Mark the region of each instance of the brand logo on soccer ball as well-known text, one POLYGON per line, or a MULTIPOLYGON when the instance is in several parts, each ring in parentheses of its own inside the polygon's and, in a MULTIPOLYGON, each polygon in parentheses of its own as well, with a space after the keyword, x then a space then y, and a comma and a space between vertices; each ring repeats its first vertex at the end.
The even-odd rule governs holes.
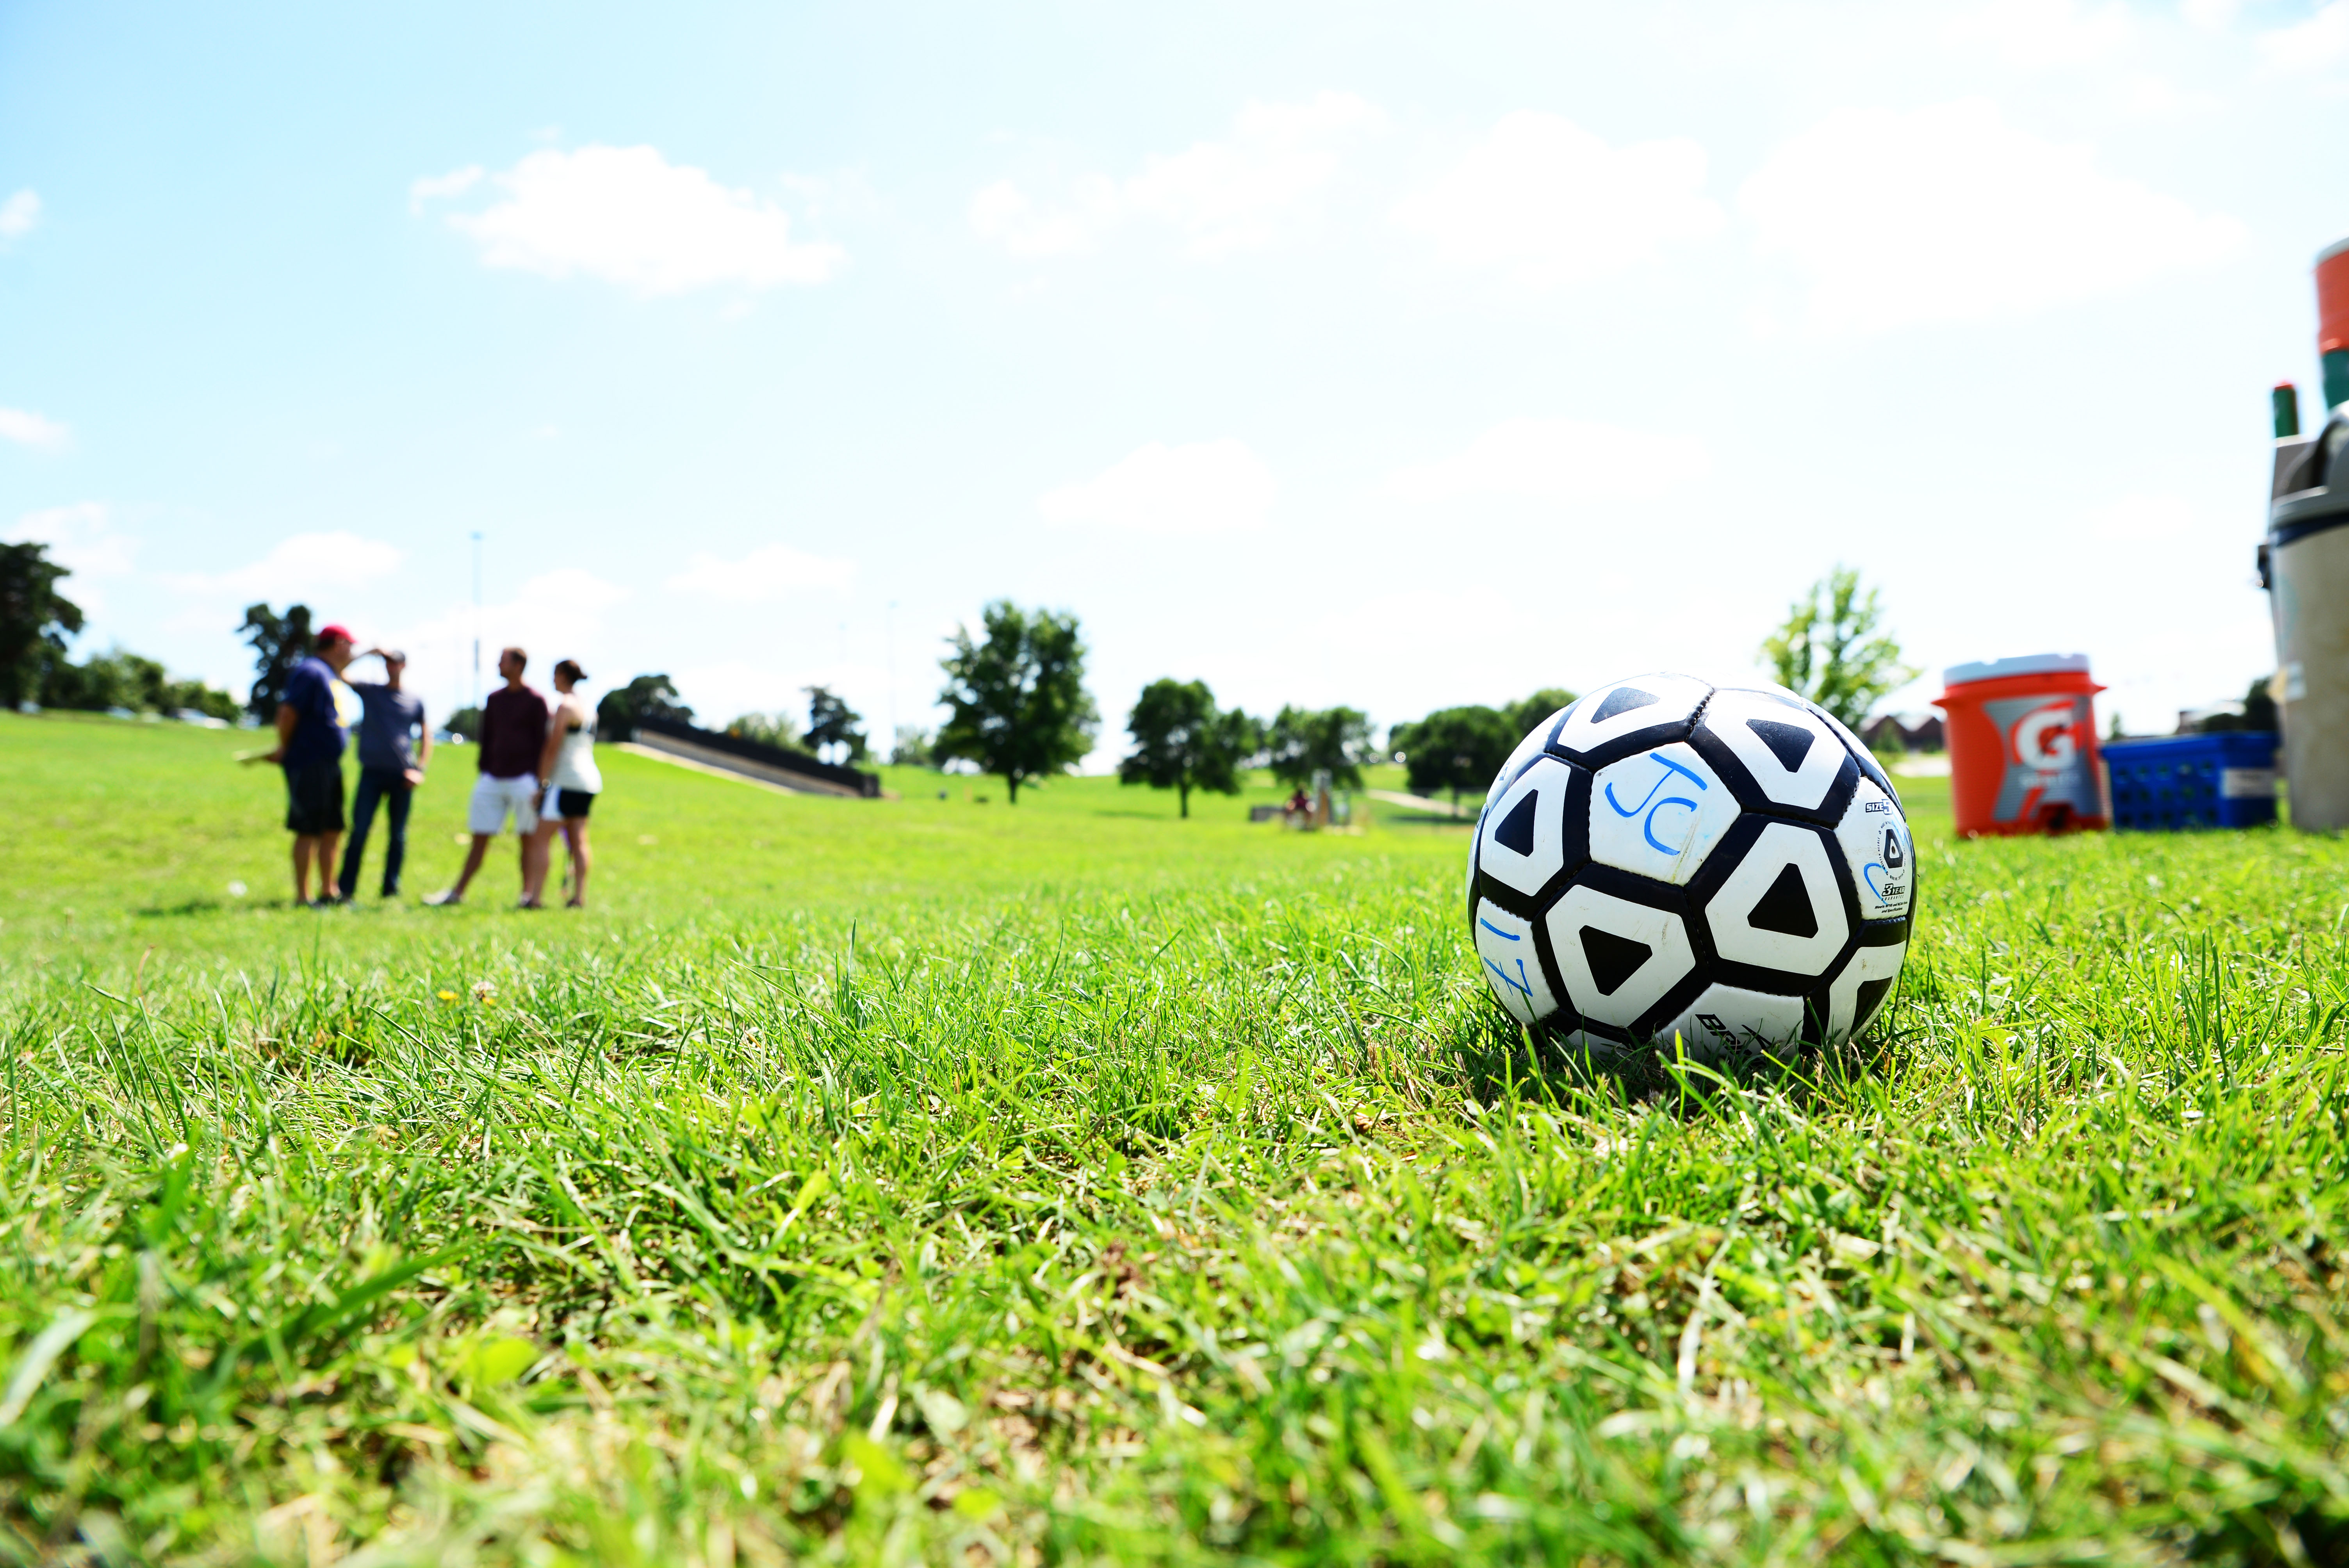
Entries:
POLYGON ((1882 855, 1883 862, 1888 868, 1897 870, 1904 864, 1905 858, 1897 830, 1888 827, 1885 831, 1882 855))
POLYGON ((1685 845, 1686 832, 1684 825, 1682 833, 1682 844, 1667 843, 1657 836, 1657 818, 1670 808, 1681 808, 1692 815, 1699 810, 1697 800, 1682 796, 1667 796, 1660 799, 1657 795, 1679 775, 1692 782, 1700 791, 1710 789, 1708 781, 1693 770, 1657 752, 1650 752, 1649 757, 1664 769, 1651 786, 1647 794, 1635 805, 1626 806, 1616 795, 1612 781, 1602 791, 1609 807, 1626 820, 1645 816, 1640 827, 1648 843, 1659 852, 1669 855, 1678 855, 1685 845))

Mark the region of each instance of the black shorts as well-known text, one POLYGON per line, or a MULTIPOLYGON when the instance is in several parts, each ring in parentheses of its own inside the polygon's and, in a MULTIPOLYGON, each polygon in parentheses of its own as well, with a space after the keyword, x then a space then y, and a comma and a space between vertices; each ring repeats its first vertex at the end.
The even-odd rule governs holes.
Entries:
POLYGON ((346 826, 342 770, 338 760, 329 759, 285 768, 288 800, 285 828, 299 837, 344 832, 346 826))
POLYGON ((564 820, 585 819, 588 817, 596 795, 593 792, 561 789, 553 791, 557 816, 564 820))

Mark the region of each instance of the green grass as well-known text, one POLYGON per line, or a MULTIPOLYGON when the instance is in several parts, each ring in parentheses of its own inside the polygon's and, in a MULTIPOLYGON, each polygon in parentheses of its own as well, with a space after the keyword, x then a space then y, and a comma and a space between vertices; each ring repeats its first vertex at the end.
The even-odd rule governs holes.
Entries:
MULTIPOLYGON (((1729 1082, 1660 1062, 1609 1075, 1528 1050, 1482 993, 1457 910, 1463 831, 1380 823, 1358 838, 1248 827, 1244 809, 1075 780, 984 806, 899 779, 899 802, 795 799, 614 757, 595 912, 517 913, 494 866, 480 908, 288 910, 274 779, 226 765, 235 738, 164 727, 0 716, 0 1560, 210 1563, 947 1561, 2328 1561, 2349 1552, 2349 1344, 2343 1265, 2349 852, 2286 832, 1958 844, 1940 797, 1914 790, 1925 905, 1889 1022, 1841 1057, 1729 1082)), ((464 758, 429 787, 413 831, 411 895, 453 870, 464 758)))

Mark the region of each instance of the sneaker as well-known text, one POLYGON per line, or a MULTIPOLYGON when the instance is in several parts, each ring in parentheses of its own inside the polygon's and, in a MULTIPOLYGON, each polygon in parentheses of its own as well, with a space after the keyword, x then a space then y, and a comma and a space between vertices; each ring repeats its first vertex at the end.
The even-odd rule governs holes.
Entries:
POLYGON ((454 906, 460 903, 461 896, 454 888, 428 895, 422 901, 425 905, 436 907, 454 906))

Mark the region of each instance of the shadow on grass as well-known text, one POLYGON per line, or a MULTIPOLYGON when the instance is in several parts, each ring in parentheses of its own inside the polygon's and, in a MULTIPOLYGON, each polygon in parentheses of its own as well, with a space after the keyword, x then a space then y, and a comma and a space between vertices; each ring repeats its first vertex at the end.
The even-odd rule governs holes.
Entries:
POLYGON ((177 903, 150 906, 138 910, 136 913, 139 918, 146 919, 195 916, 218 913, 224 907, 221 901, 207 897, 196 897, 177 903))
POLYGON ((1704 1057, 1677 1056, 1674 1042, 1612 1046, 1571 1043, 1544 1028, 1526 1028, 1495 1009, 1456 1035, 1451 1051, 1462 1088, 1485 1104, 1510 1096, 1570 1107, 1609 1103, 1624 1108, 1642 1103, 1678 1107, 1684 1117, 1705 1115, 1715 1094, 1778 1093, 1799 1107, 1858 1078, 1886 1078, 1901 1054, 1903 1035, 1880 1019, 1858 1038, 1834 1048, 1802 1044, 1785 1056, 1756 1050, 1704 1057))

